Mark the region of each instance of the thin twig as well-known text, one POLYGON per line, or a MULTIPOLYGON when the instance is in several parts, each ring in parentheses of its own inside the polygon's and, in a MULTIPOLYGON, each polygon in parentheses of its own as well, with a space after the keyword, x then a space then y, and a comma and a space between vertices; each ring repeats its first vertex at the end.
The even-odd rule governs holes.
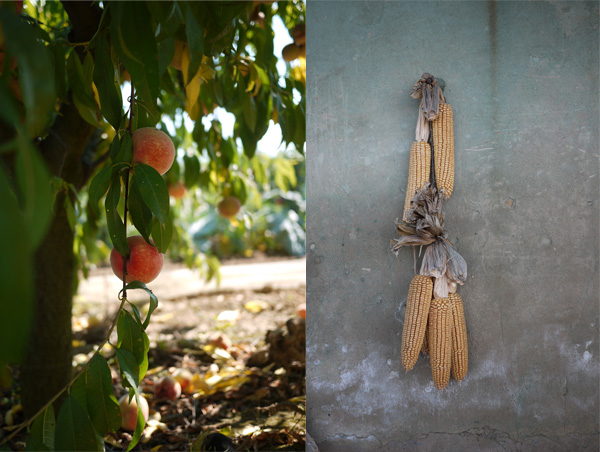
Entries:
MULTIPOLYGON (((131 170, 127 169, 125 179, 125 193, 124 216, 124 221, 125 235, 127 235, 127 227, 128 205, 128 195, 129 187, 130 171, 131 170)), ((130 135, 132 135, 133 112, 134 94, 134 87, 132 82, 131 86, 130 109, 130 118, 128 127, 130 135)), ((127 298, 126 284, 127 266, 127 260, 128 256, 123 256, 123 279, 122 277, 123 285, 122 291, 123 293, 123 298, 127 298)))

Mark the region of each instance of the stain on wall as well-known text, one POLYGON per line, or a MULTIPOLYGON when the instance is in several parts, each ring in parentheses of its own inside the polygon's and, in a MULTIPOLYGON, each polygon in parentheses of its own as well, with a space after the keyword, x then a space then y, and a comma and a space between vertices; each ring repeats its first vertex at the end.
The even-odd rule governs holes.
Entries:
POLYGON ((308 3, 307 208, 307 306, 307 384, 308 430, 322 451, 425 450, 597 450, 599 422, 599 227, 598 2, 327 2, 308 3), (406 295, 413 272, 413 250, 403 249, 397 258, 390 251, 390 239, 395 237, 394 220, 401 216, 407 179, 408 155, 416 124, 418 104, 408 93, 422 73, 428 71, 446 82, 445 96, 454 109, 456 179, 454 193, 446 205, 446 230, 469 265, 469 281, 459 289, 464 301, 469 343, 469 372, 461 383, 452 380, 445 391, 434 389, 427 360, 421 357, 413 371, 405 374, 400 361, 400 341, 406 295))

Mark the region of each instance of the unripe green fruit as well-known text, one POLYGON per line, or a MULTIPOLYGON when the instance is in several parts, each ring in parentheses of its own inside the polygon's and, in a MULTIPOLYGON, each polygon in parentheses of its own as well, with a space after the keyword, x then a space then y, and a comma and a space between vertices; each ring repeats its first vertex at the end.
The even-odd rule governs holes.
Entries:
POLYGON ((167 134, 157 129, 150 127, 136 129, 132 136, 133 142, 133 162, 138 162, 146 164, 156 169, 161 175, 166 173, 172 166, 175 156, 175 148, 171 139, 167 134))
MULTIPOLYGON (((130 256, 127 262, 127 271, 126 282, 138 281, 147 284, 155 279, 161 272, 163 265, 163 254, 160 253, 157 248, 147 243, 143 237, 139 236, 133 236, 126 239, 130 250, 130 256)), ((123 274, 123 257, 117 250, 113 248, 110 258, 111 266, 116 276, 122 280, 123 274)))

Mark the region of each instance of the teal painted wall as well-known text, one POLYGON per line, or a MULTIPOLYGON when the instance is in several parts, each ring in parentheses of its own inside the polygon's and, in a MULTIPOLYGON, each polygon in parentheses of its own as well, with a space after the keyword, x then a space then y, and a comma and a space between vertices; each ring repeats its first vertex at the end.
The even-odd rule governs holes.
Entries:
POLYGON ((307 2, 308 63, 307 182, 307 384, 308 430, 322 451, 485 450, 598 450, 599 406, 599 126, 598 2, 378 2, 307 2), (394 220, 402 214, 407 178, 408 152, 414 137, 418 104, 408 93, 424 71, 446 80, 446 97, 455 112, 456 188, 446 207, 446 230, 469 265, 468 282, 458 290, 463 297, 469 335, 470 367, 466 379, 440 392, 433 387, 428 360, 421 358, 412 372, 405 374, 400 361, 400 340, 407 289, 413 274, 412 250, 403 250, 397 258, 390 251, 390 239, 395 238, 394 220))

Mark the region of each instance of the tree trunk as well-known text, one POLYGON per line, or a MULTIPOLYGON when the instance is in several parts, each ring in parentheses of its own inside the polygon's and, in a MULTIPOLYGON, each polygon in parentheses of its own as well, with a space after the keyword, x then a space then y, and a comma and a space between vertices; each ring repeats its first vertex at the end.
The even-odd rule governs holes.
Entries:
MULTIPOLYGON (((71 193, 60 193, 55 201, 54 214, 48 232, 35 254, 35 282, 36 286, 34 323, 25 358, 21 367, 21 396, 25 413, 28 417, 33 414, 66 385, 72 377, 72 342, 71 313, 75 270, 75 259, 73 250, 74 234, 68 222, 63 204, 65 195, 71 197, 71 193)), ((63 104, 50 133, 40 144, 40 149, 51 173, 74 185, 78 189, 84 185, 91 172, 82 159, 95 128, 85 122, 80 116, 71 98, 71 103, 63 104)), ((69 37, 72 42, 86 42, 95 34, 100 20, 101 9, 90 1, 80 2, 64 2, 63 6, 69 15, 72 28, 69 37)))
POLYGON ((21 368, 22 402, 28 417, 32 415, 62 388, 66 385, 72 376, 71 327, 71 315, 74 267, 73 242, 74 236, 67 219, 66 212, 62 205, 64 193, 57 197, 54 215, 48 233, 35 254, 35 282, 36 286, 34 322, 25 360, 21 368))

